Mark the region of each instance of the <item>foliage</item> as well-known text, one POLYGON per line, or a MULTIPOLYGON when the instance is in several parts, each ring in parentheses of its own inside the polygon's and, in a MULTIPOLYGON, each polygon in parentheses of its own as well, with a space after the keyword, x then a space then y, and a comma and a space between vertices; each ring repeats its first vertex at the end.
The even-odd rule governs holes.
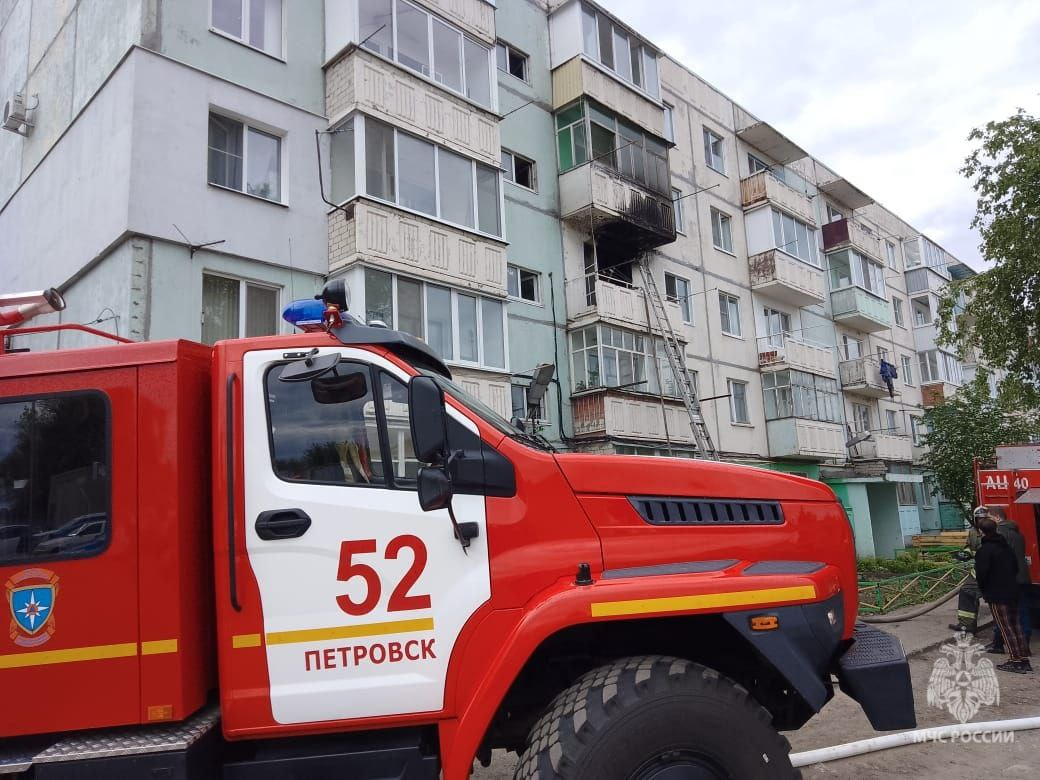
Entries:
POLYGON ((889 559, 874 557, 862 557, 857 560, 857 568, 860 580, 871 581, 897 576, 925 571, 955 563, 951 553, 926 554, 920 550, 906 550, 896 555, 895 559, 889 559))
POLYGON ((1040 119, 1019 110, 1015 115, 973 130, 968 139, 980 142, 961 170, 977 192, 977 213, 971 224, 981 232, 983 257, 993 266, 980 274, 950 285, 942 299, 938 314, 940 342, 956 346, 963 353, 976 349, 987 364, 1007 370, 1014 391, 1035 407, 1040 399, 1040 363, 1037 359, 1040 334, 1040 119))
POLYGON ((974 457, 992 458, 997 445, 1027 441, 1040 435, 1040 415, 1035 408, 1023 405, 1021 397, 1003 391, 997 398, 991 397, 987 372, 980 367, 973 382, 965 385, 944 403, 926 410, 923 419, 927 431, 922 442, 927 448, 923 461, 924 466, 935 473, 935 487, 948 499, 958 506, 968 520, 975 499, 972 462, 974 457))

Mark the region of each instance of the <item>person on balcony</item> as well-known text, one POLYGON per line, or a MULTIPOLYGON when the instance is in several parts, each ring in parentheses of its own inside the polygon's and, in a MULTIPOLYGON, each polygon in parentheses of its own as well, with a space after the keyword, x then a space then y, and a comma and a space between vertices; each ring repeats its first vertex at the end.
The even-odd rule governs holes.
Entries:
POLYGON ((894 384, 893 380, 898 377, 898 375, 896 367, 883 358, 880 361, 880 374, 888 389, 890 398, 894 398, 894 384))

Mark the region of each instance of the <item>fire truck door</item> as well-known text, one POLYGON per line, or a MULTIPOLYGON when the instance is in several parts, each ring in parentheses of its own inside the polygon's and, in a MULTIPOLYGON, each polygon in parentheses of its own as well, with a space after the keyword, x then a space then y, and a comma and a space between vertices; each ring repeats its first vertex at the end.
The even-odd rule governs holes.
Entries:
MULTIPOLYGON (((340 362, 330 373, 307 382, 283 382, 278 378, 288 362, 281 351, 247 352, 243 368, 244 413, 245 537, 249 560, 260 591, 273 717, 283 724, 442 710, 447 663, 461 628, 473 612, 491 596, 483 496, 459 495, 453 502, 458 520, 478 523, 479 533, 466 553, 455 538, 445 510, 425 514, 419 507, 414 479, 418 466, 412 455, 405 374, 388 361, 361 350, 329 348, 321 353, 341 352, 340 362)), ((475 432, 475 426, 451 409, 449 413, 475 432)))

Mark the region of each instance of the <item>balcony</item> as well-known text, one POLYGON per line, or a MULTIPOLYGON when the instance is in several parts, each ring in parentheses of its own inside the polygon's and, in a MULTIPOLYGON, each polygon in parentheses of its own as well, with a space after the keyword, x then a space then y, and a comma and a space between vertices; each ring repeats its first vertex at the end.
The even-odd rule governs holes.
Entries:
POLYGON ((767 421, 767 431, 769 455, 776 458, 811 459, 839 459, 844 461, 847 455, 845 431, 840 424, 820 422, 797 418, 787 418, 767 421))
POLYGON ((850 247, 859 252, 875 259, 882 259, 879 239, 855 220, 842 219, 823 225, 822 232, 824 251, 829 252, 843 248, 850 247))
MULTIPOLYGON (((621 286, 596 277, 582 277, 565 281, 568 326, 581 326, 596 320, 600 320, 617 326, 647 332, 648 326, 646 306, 643 289, 621 286)), ((678 303, 666 300, 664 304, 671 324, 681 339, 681 311, 678 303)), ((653 332, 660 333, 655 323, 653 332)))
POLYGON ((790 336, 776 335, 758 338, 759 367, 762 372, 771 372, 789 369, 830 377, 835 377, 834 361, 831 348, 806 342, 790 336))
POLYGON ((831 292, 832 317, 836 322, 859 331, 870 333, 889 329, 891 324, 890 310, 887 302, 872 295, 859 287, 848 287, 831 292))
POLYGON ((875 460, 909 462, 913 461, 913 447, 909 436, 874 432, 871 439, 855 445, 851 453, 853 458, 857 460, 875 460))
MULTIPOLYGON (((839 375, 843 391, 857 395, 874 398, 889 397, 889 391, 880 373, 880 362, 876 358, 870 357, 839 362, 839 375)), ((898 396, 900 391, 895 391, 893 397, 898 396)))
POLYGON ((926 408, 944 404, 946 400, 950 398, 958 390, 958 386, 944 381, 937 381, 933 382, 921 382, 922 405, 926 408))
POLYGON ((663 414, 661 400, 614 389, 598 388, 571 397, 575 438, 611 436, 657 442, 671 442, 688 446, 695 444, 689 416, 679 400, 665 400, 663 414))
POLYGON ((328 214, 329 236, 329 271, 332 275, 363 260, 373 260, 386 269, 495 296, 506 297, 506 243, 359 197, 346 207, 354 218, 346 220, 343 212, 336 210, 328 214))
POLYGON ((822 303, 827 299, 823 271, 791 257, 776 249, 772 249, 749 257, 749 262, 752 290, 797 307, 803 307, 822 303))
POLYGON ((610 167, 597 163, 587 163, 559 175, 561 217, 583 231, 595 231, 597 240, 611 242, 622 252, 630 252, 634 255, 641 251, 674 242, 676 237, 673 206, 670 198, 651 191, 623 177, 610 167))
POLYGON ((559 109, 586 95, 636 125, 661 138, 665 137, 663 107, 624 82, 589 61, 582 56, 575 56, 552 71, 553 109, 559 109))
POLYGON ((761 171, 753 175, 741 180, 741 188, 742 204, 745 210, 770 203, 811 225, 816 225, 816 219, 811 200, 802 192, 781 181, 767 171, 761 171))

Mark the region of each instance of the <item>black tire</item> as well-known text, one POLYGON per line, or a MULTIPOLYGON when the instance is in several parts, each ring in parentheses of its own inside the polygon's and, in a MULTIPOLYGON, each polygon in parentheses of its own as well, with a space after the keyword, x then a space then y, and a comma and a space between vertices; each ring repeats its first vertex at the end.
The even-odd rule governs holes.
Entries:
POLYGON ((731 778, 735 780, 800 777, 789 762, 790 743, 771 726, 771 715, 740 685, 711 669, 686 660, 665 656, 642 656, 621 659, 588 672, 573 685, 558 695, 531 731, 513 780, 672 780, 676 778, 731 778))

